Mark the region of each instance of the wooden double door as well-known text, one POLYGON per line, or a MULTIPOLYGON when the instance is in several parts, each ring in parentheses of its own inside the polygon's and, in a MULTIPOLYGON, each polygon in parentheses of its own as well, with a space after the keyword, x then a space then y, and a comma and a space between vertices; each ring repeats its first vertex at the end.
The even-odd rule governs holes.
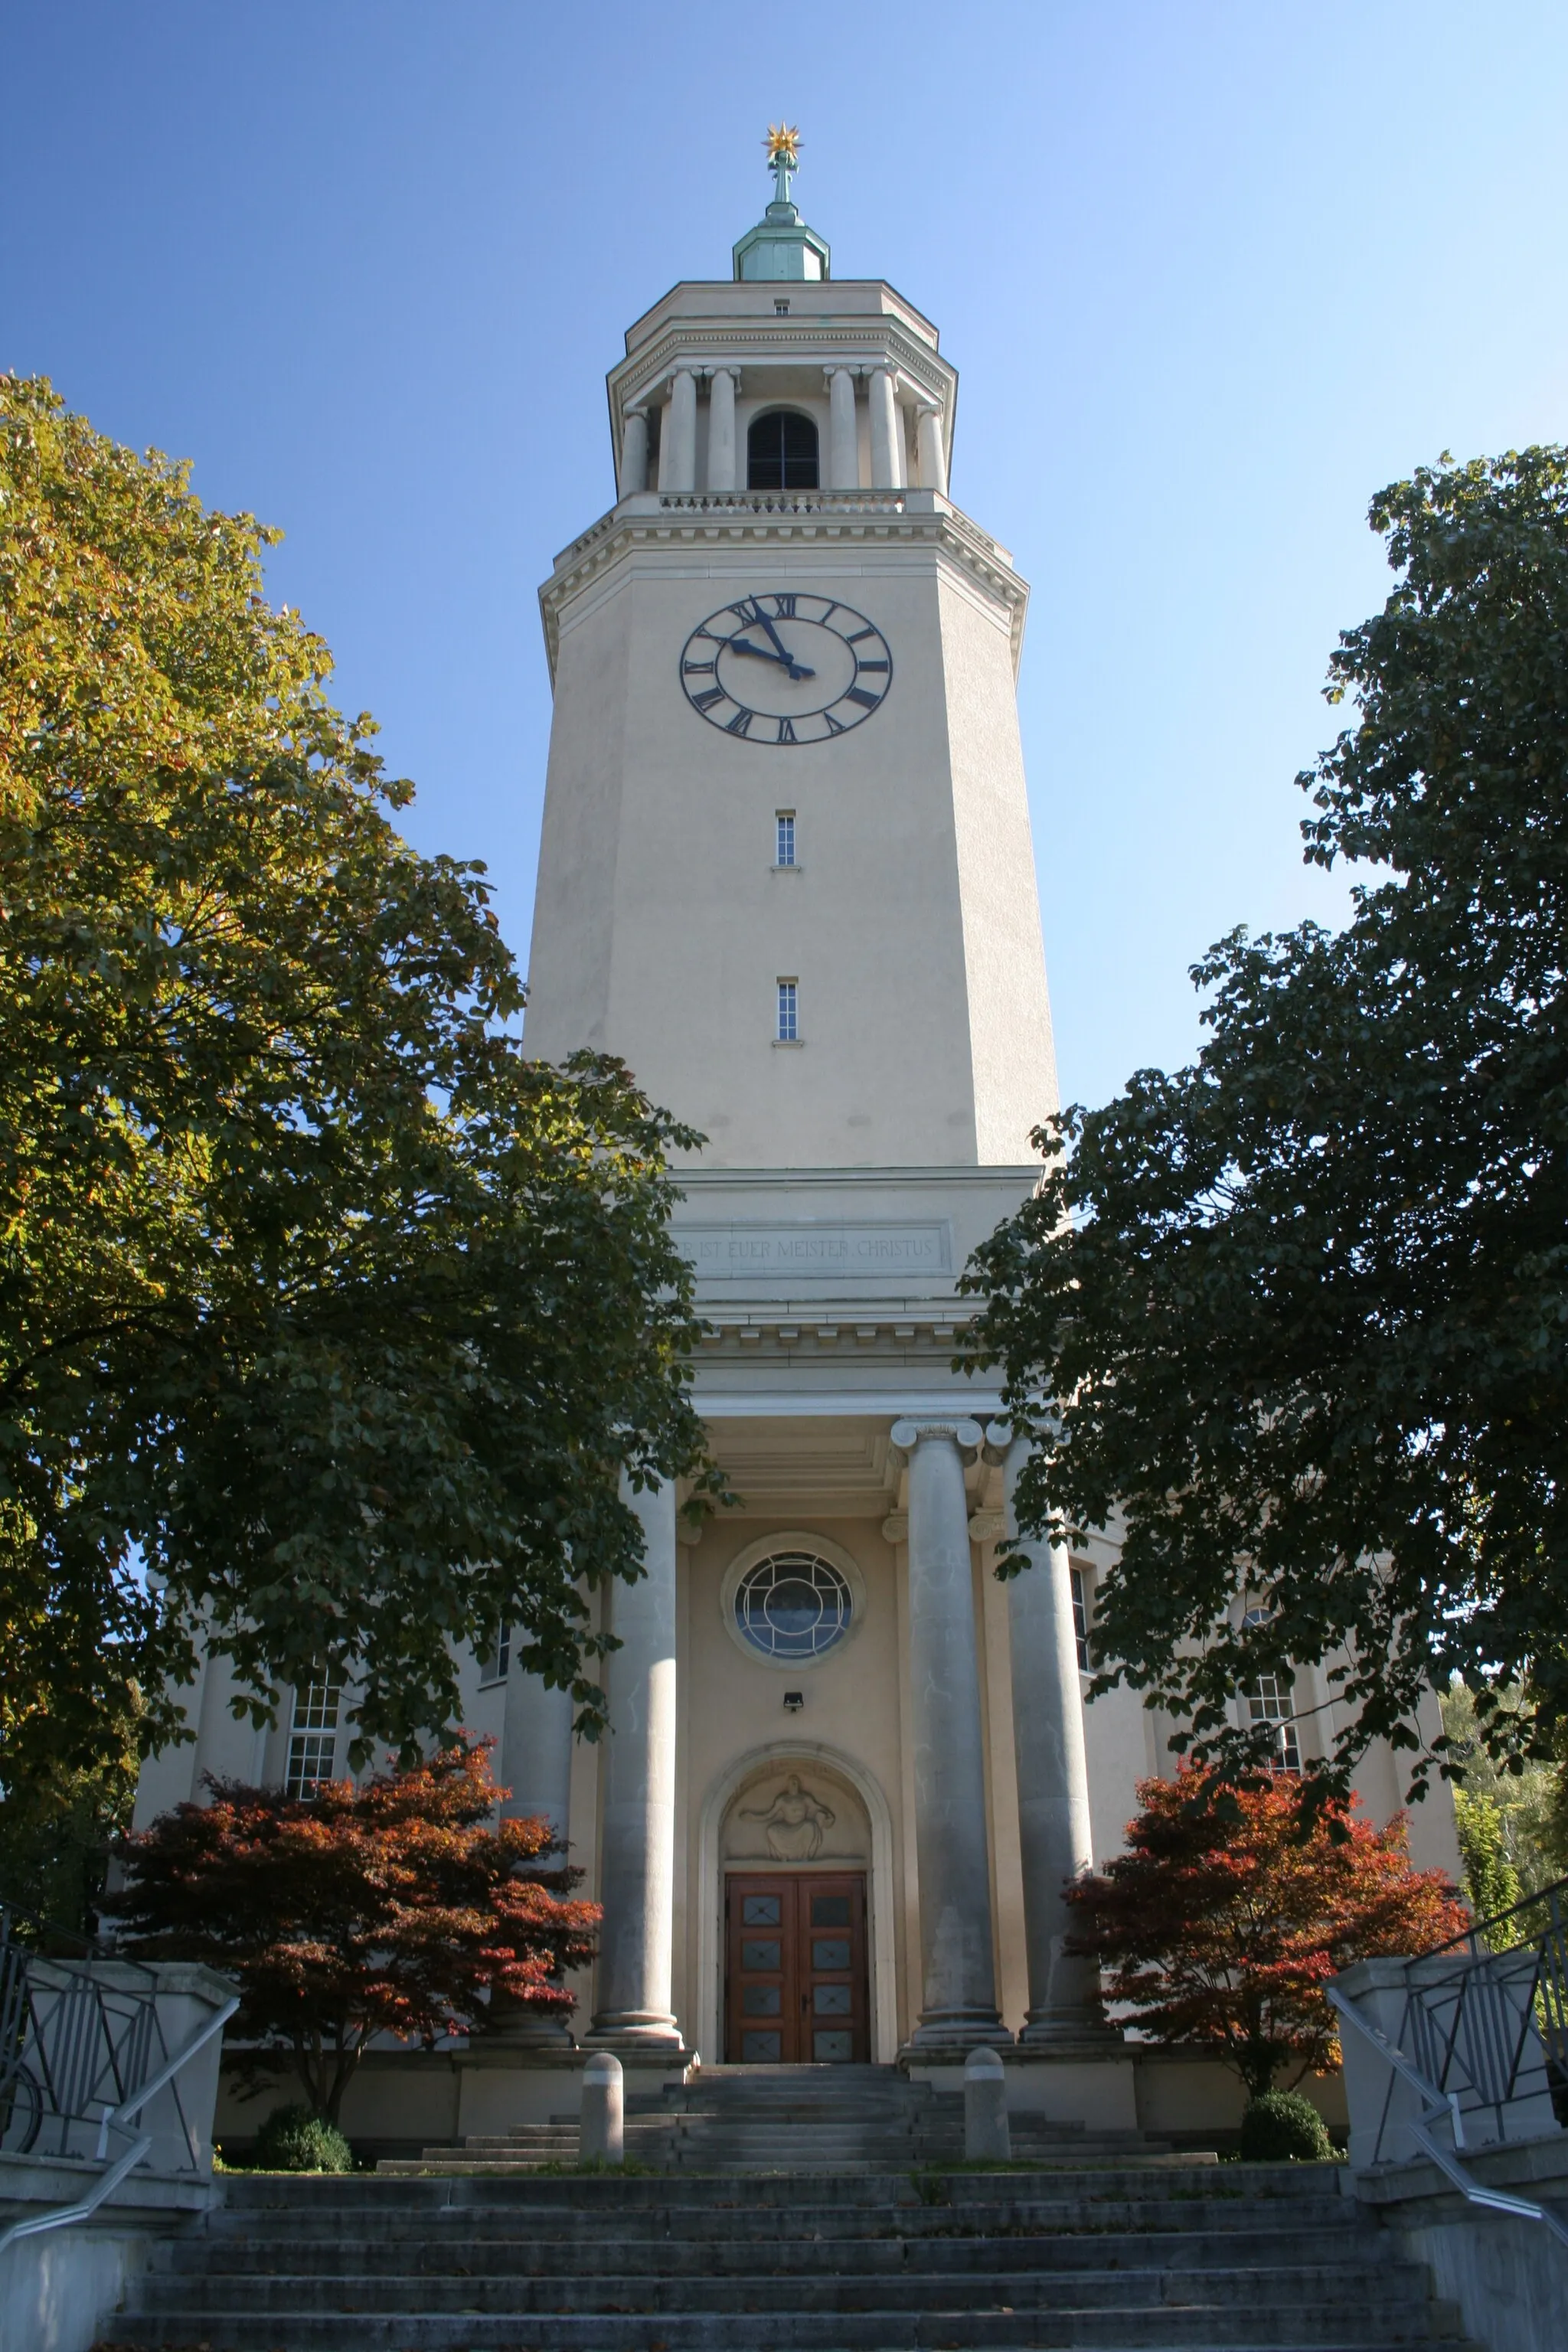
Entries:
POLYGON ((792 1874, 730 1874, 726 1885, 726 2058, 729 2063, 868 2063, 869 2056, 865 1874, 805 1872, 792 1874))

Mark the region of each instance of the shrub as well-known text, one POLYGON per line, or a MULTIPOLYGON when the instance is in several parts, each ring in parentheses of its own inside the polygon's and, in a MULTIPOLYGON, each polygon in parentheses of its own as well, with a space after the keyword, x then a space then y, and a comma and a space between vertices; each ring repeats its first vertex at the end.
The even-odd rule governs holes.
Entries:
POLYGON ((342 2173, 353 2170, 353 2158, 349 2142, 340 2130, 303 2104, 289 2104, 272 2111, 262 2125, 257 2137, 254 2162, 259 2169, 342 2173))
POLYGON ((1281 2071, 1326 2073, 1340 2063, 1337 2021, 1322 1990, 1328 1979, 1360 1958, 1421 1952, 1463 1930, 1468 1915, 1442 1872, 1411 1867, 1402 1814, 1380 1829, 1358 1807, 1281 1770, 1233 1788, 1208 1773, 1184 1765, 1174 1780, 1150 1779, 1137 1784, 1142 1813, 1127 1827, 1127 1850, 1068 1890, 1079 1927, 1068 1947, 1099 1960, 1109 1999, 1131 2010, 1139 2029, 1165 2044, 1207 2044, 1227 2058, 1254 2098, 1269 2090, 1281 2071))
POLYGON ((1244 2161, 1325 2161, 1333 2159, 1335 2152, 1321 2114, 1302 2093, 1269 2090, 1249 2101, 1242 2121, 1240 2155, 1244 2161))

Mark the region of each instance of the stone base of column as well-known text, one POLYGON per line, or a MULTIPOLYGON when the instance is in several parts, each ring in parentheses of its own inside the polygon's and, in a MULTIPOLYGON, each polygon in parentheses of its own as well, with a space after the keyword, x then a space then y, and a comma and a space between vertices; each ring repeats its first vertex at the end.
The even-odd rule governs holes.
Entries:
POLYGON ((570 2012, 544 2010, 500 1991, 493 1993, 482 2031, 477 2038, 487 2047, 563 2052, 574 2050, 577 2046, 570 2027, 570 2012))
POLYGON ((483 2038, 487 2046, 503 2046, 510 2049, 552 2051, 573 2051, 577 2044, 567 2025, 557 2019, 531 2020, 526 2017, 509 2016, 487 2027, 483 2038))
POLYGON ((684 2063, 689 2056, 674 2015, 667 2013, 628 2011, 599 2012, 593 2020, 583 2046, 587 2050, 607 2051, 618 2055, 628 2053, 684 2063))
POLYGON ((994 2010, 957 2009, 924 2012, 898 2057, 900 2064, 911 2058, 925 2063, 935 2063, 946 2053, 966 2053, 976 2047, 1011 2048, 1014 2038, 994 2010))
POLYGON ((1067 2007, 1030 2010, 1016 2040, 1020 2048, 1104 2053, 1124 2048, 1124 2034, 1096 2011, 1067 2007))

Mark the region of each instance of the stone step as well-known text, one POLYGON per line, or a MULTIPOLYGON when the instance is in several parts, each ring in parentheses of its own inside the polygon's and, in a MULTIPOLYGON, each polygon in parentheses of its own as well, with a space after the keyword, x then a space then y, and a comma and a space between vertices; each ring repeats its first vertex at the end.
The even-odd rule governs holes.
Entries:
MULTIPOLYGON (((773 2271, 820 2270, 828 2262, 851 2259, 859 2274, 961 2272, 967 2274, 1021 2270, 1058 2274, 1095 2265, 1120 2273, 1152 2263, 1170 2273, 1227 2268, 1237 2258, 1237 2232, 1218 2228, 1166 2233, 1091 2232, 957 2238, 950 2222, 924 2236, 912 2229, 873 2235, 821 2230, 786 2239, 763 2235, 749 2225, 721 2235, 710 2227, 681 2236, 616 2229, 614 2257, 625 2272, 655 2272, 667 2278, 749 2275, 764 2261, 773 2271)), ((550 2236, 478 2236, 468 2231, 417 2242, 420 2275, 581 2277, 585 2246, 599 2247, 602 2232, 566 2233, 553 2227, 550 2236)), ((364 2268, 367 2242, 295 2237, 281 2244, 233 2242, 216 2249, 208 2238, 163 2241, 153 2250, 152 2267, 169 2272, 205 2270, 236 2280, 279 2267, 281 2261, 293 2277, 342 2278, 364 2268)), ((1248 2262, 1272 2272, 1322 2264, 1326 2229, 1268 2225, 1246 2232, 1248 2262)))
MULTIPOLYGON (((1185 2167, 1156 2158, 997 2174, 907 2168, 816 2174, 676 2171, 627 2177, 526 2173, 516 2153, 575 2138, 568 2126, 506 2137, 498 2157, 471 2149, 437 2151, 444 2172, 226 2179, 221 2206, 159 2246, 112 2333, 122 2352, 1458 2352, 1455 2317, 1323 2167, 1185 2167)), ((768 2131, 754 2116, 673 2135, 679 2161, 701 2145, 818 2144, 847 2135, 790 2124, 768 2131)))
POLYGON ((336 2250, 409 2242, 437 2252, 447 2242, 482 2241, 506 2250, 521 2243, 571 2246, 598 2260, 607 2238, 674 2246, 767 2248, 781 2258, 794 2243, 840 2244, 856 2259, 866 2246, 947 2242, 1077 2246, 1144 2242, 1160 2250, 1200 2237, 1270 2239, 1279 2230, 1342 2243, 1347 2229, 1342 2200, 1113 2202, 1087 2207, 1081 2200, 977 2206, 946 2200, 923 2205, 907 2189, 908 2203, 865 2206, 858 2199, 868 2182, 855 2176, 833 2182, 833 2202, 803 2201, 795 2209, 744 2203, 737 2190, 800 2185, 773 2180, 646 2182, 532 2179, 385 2182, 380 2206, 346 2208, 324 2199, 320 2208, 274 2210, 221 2208, 205 2218, 201 2235, 173 2242, 188 2249, 206 2247, 213 2264, 222 2267, 235 2241, 267 2249, 277 2268, 323 2243, 336 2250), (610 2210, 597 2199, 565 2208, 539 2195, 539 2191, 601 2187, 679 2189, 684 2198, 709 2186, 727 2192, 722 2207, 693 2202, 610 2210), (410 2188, 481 2192, 482 2198, 439 2211, 410 2212, 401 2195, 410 2188), (523 2210, 502 2191, 534 2192, 523 2210))
MULTIPOLYGON (((163 2273, 146 2281, 146 2308, 199 2317, 243 2300, 252 2313, 346 2306, 360 2314, 403 2309, 416 2284, 421 2306, 428 2312, 545 2314, 631 2310, 650 2313, 858 2313, 868 2310, 920 2312, 982 2304, 989 2308, 1149 2311, 1170 2307, 1258 2311, 1262 2276, 1253 2264, 1171 2273, 1163 2265, 1049 2273, 1015 2267, 984 2273, 934 2269, 911 2275, 852 2276, 822 2260, 812 2273, 752 2272, 724 2278, 679 2277, 624 2266, 624 2248, 616 2247, 616 2271, 591 2278, 515 2272, 466 2277, 449 2272, 363 2270, 333 2277, 293 2273, 246 2276, 241 2296, 227 2273, 163 2273)), ((1398 2311, 1423 2295, 1424 2275, 1415 2263, 1392 2262, 1381 2265, 1318 2263, 1275 2270, 1267 2276, 1267 2304, 1282 2310, 1398 2311)))
MULTIPOLYGON (((337 2231, 379 2217, 426 2215, 462 2208, 465 2221, 493 2216, 498 2226, 514 2226, 520 2208, 533 2221, 558 2214, 615 2216, 617 2228, 629 2213, 656 2212, 662 2227, 688 2215, 692 2227, 708 2227, 711 2218, 768 2210, 779 2222, 816 2227, 854 2209, 879 2211, 900 2227, 928 2203, 906 2168, 833 2186, 831 2200, 792 2180, 759 2177, 738 2180, 647 2178, 481 2180, 347 2176, 231 2175, 224 2182, 224 2203, 205 2226, 234 2221, 244 2228, 257 2210, 337 2231)), ((1132 2167, 1124 2162, 1074 2171, 1070 2194, 1059 2176, 942 2172, 932 2192, 971 2228, 1185 2227, 1196 2204, 1240 2222, 1289 2208, 1293 2223, 1305 2210, 1342 2220, 1347 2210, 1337 2166, 1132 2167)))
MULTIPOLYGON (((1093 2347, 1093 2352, 1377 2352, 1396 2345, 1405 2352, 1462 2352, 1448 2315, 1425 2305, 1419 2314, 1329 2315, 1321 2327, 1311 2314, 1204 2307, 1143 2312, 977 2310, 967 2305, 952 2310, 775 2314, 644 2312, 534 2315, 528 2319, 528 2352, 1055 2352, 1055 2347, 1093 2347)), ((267 2315, 266 2352, 520 2352, 517 2318, 510 2314, 432 2314, 416 2307, 398 2312, 335 2314, 276 2310, 267 2315)), ((182 2314, 146 2315, 117 2321, 117 2335, 100 2352, 190 2352, 189 2319, 182 2314)), ((256 2314, 249 2309, 203 2315, 202 2352, 258 2352, 256 2314)))

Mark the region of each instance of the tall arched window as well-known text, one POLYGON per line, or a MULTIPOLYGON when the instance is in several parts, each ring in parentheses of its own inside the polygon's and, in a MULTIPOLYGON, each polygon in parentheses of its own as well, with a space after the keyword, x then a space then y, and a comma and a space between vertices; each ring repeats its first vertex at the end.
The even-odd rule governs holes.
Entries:
POLYGON ((763 489, 814 489, 819 486, 818 436, 816 424, 806 415, 789 410, 774 410, 757 416, 748 429, 748 488, 763 489))

